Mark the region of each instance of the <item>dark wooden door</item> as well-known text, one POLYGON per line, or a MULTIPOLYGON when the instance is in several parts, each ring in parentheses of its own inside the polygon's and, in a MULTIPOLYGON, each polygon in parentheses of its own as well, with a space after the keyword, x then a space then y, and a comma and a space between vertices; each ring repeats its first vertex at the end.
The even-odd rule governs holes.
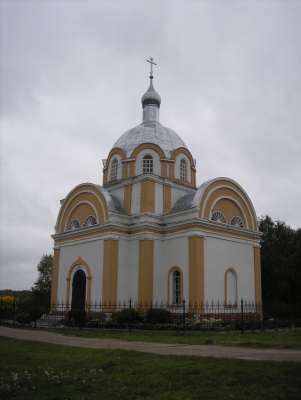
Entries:
POLYGON ((78 270, 74 275, 72 283, 72 301, 71 306, 72 310, 85 310, 86 287, 86 276, 84 271, 80 270, 78 270))

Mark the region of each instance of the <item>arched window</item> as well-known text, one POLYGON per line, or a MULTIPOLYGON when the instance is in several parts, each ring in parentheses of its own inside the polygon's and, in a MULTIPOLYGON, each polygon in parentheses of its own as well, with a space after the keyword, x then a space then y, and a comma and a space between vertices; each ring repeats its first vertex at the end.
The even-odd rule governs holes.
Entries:
POLYGON ((86 220, 84 224, 85 228, 86 227, 92 226, 97 224, 97 221, 95 217, 93 216, 89 216, 86 220))
POLYGON ((78 220, 72 220, 68 225, 67 230, 74 230, 80 228, 80 224, 78 220))
POLYGON ((143 158, 143 174, 152 174, 153 172, 153 159, 151 155, 145 155, 143 158))
POLYGON ((237 277, 236 272, 232 269, 228 269, 225 274, 225 304, 229 306, 237 306, 237 277))
POLYGON ((118 159, 116 158, 115 157, 112 161, 111 165, 110 176, 110 180, 117 180, 118 176, 118 159))
POLYGON ((226 223, 226 220, 222 212, 220 211, 214 211, 211 216, 211 220, 219 223, 226 223))
POLYGON ((180 180, 183 181, 187 181, 187 163, 185 159, 183 157, 180 162, 180 180))
POLYGON ((181 300, 181 274, 179 270, 175 270, 172 272, 171 281, 171 286, 172 284, 171 292, 172 300, 172 304, 176 304, 176 305, 180 304, 181 300))
POLYGON ((241 217, 237 216, 236 216, 232 218, 230 224, 235 226, 238 227, 242 228, 244 227, 244 223, 241 217))

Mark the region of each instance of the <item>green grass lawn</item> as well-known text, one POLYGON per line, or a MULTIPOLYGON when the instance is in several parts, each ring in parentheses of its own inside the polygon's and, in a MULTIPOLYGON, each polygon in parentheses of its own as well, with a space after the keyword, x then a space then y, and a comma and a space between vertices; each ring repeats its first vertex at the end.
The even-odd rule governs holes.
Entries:
POLYGON ((0 338, 0 399, 33 400, 75 400, 114 399, 145 400, 154 399, 158 400, 219 399, 286 400, 301 399, 301 363, 288 363, 248 361, 153 355, 127 351, 83 349, 0 338))
POLYGON ((272 331, 256 332, 247 332, 243 333, 237 332, 188 332, 166 331, 114 331, 95 329, 85 330, 87 329, 78 329, 62 328, 54 331, 66 335, 80 336, 87 337, 113 338, 131 341, 161 342, 166 343, 195 344, 214 344, 236 346, 243 346, 265 348, 274 348, 301 349, 301 330, 272 331))

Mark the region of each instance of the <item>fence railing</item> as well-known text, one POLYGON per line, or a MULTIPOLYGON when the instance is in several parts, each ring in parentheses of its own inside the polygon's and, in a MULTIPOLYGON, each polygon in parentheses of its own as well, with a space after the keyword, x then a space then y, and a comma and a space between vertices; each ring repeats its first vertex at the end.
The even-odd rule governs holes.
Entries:
POLYGON ((205 303, 204 304, 190 303, 184 301, 179 304, 153 303, 140 303, 131 301, 116 304, 106 303, 97 303, 88 305, 83 309, 73 307, 69 304, 60 303, 52 305, 51 312, 51 318, 59 320, 70 321, 82 320, 87 326, 105 328, 120 328, 124 327, 168 329, 170 328, 191 329, 239 328, 246 327, 251 323, 260 322, 262 318, 262 312, 261 305, 241 300, 238 304, 205 303))
POLYGON ((262 319, 262 312, 261 305, 242 300, 238 304, 208 303, 200 304, 183 301, 179 304, 153 303, 141 303, 130 300, 116 304, 108 303, 97 303, 86 305, 83 309, 64 303, 52 304, 50 311, 40 307, 32 308, 27 312, 19 307, 18 302, 8 303, 0 302, 0 320, 11 320, 23 323, 40 319, 52 325, 61 324, 69 326, 78 325, 90 327, 106 328, 169 329, 185 329, 189 330, 206 329, 247 329, 255 325, 258 327, 262 319))

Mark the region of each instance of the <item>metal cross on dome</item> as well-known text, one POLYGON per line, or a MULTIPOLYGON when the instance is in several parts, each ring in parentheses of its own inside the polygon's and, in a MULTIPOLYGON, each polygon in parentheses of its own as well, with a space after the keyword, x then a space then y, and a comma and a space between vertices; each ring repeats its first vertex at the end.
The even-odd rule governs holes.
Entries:
POLYGON ((153 77, 153 65, 157 65, 157 63, 155 63, 153 57, 150 57, 150 58, 146 60, 149 64, 150 62, 150 79, 154 78, 153 77))

